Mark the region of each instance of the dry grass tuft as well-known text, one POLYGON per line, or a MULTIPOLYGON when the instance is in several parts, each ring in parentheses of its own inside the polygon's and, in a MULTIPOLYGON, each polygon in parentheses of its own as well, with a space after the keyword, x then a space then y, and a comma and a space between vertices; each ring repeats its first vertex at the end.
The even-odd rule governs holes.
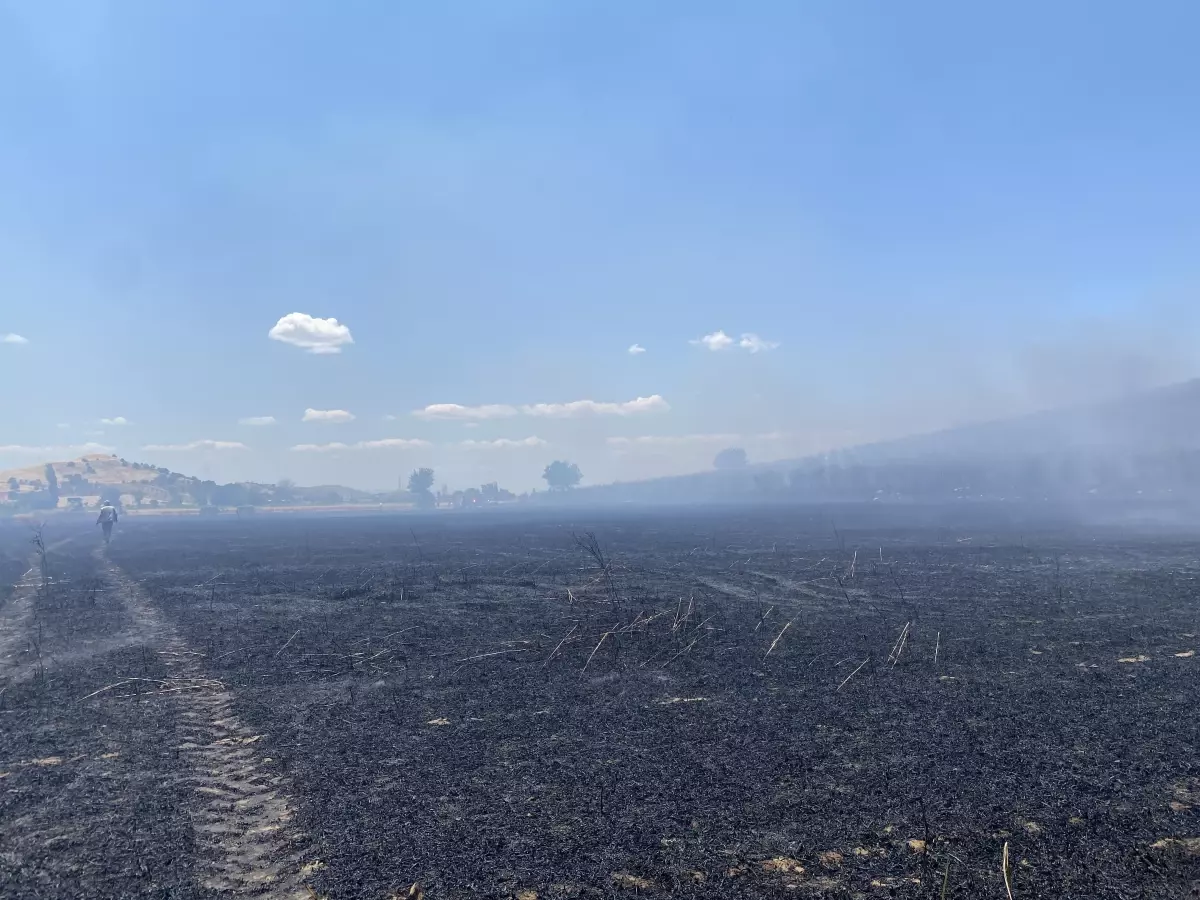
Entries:
POLYGON ((764 872, 772 874, 787 875, 798 875, 803 874, 805 870, 799 861, 793 858, 779 856, 763 861, 761 865, 764 872))
POLYGON ((1154 842, 1150 845, 1151 849, 1183 855, 1189 857, 1200 857, 1200 837, 1191 837, 1189 838, 1164 838, 1154 842))
POLYGON ((655 889, 656 885, 653 881, 639 876, 624 872, 618 872, 611 875, 612 881, 619 886, 632 889, 639 891, 649 891, 655 889))
POLYGON ((832 870, 840 867, 844 858, 840 852, 832 850, 824 851, 818 854, 818 858, 820 863, 824 868, 832 870))

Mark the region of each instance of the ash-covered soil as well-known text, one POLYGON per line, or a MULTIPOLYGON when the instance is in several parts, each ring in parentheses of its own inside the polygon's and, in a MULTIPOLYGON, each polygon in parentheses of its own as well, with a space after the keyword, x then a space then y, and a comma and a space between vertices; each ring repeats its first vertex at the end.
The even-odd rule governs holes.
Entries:
POLYGON ((534 517, 507 514, 125 521, 107 555, 90 528, 48 524, 46 576, 26 532, 0 530, 0 897, 274 897, 385 898, 408 895, 414 883, 432 898, 763 897, 1135 898, 1200 897, 1200 606, 1200 540, 1018 523, 982 516, 956 527, 927 520, 915 527, 869 512, 794 510, 534 517))

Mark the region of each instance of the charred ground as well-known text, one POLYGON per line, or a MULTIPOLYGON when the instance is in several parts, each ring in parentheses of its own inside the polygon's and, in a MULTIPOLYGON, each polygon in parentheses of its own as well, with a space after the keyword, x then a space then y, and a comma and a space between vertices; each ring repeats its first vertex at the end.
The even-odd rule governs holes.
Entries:
POLYGON ((1000 854, 1008 843, 1013 897, 1188 897, 1200 876, 1200 764, 1197 760, 1200 621, 1196 540, 1020 524, 984 516, 956 526, 885 521, 878 513, 791 510, 535 519, 504 515, 126 523, 106 556, 92 536, 46 526, 47 577, 21 530, 1 534, 8 596, 0 608, 0 887, 2 896, 309 896, 387 898, 419 882, 429 897, 825 896, 1006 897, 1000 854))

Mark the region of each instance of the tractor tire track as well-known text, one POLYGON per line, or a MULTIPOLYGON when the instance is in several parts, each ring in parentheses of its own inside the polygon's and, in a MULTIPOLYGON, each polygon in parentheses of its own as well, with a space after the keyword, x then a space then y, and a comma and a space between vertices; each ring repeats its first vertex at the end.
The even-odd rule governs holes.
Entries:
POLYGON ((305 839, 296 826, 286 778, 272 772, 255 745, 263 738, 246 727, 235 714, 233 694, 219 682, 206 677, 197 655, 159 614, 136 583, 98 551, 96 555, 108 579, 121 589, 129 611, 145 635, 157 645, 156 652, 172 676, 163 690, 172 694, 178 709, 181 757, 191 770, 186 777, 195 790, 195 803, 189 811, 198 845, 206 849, 208 858, 198 861, 204 887, 226 896, 307 900, 316 894, 304 884, 304 872, 319 869, 319 862, 303 866, 306 855, 305 839))
POLYGON ((34 599, 41 582, 36 564, 28 569, 15 584, 13 592, 8 601, 0 610, 0 674, 7 678, 14 677, 13 671, 28 661, 22 658, 31 648, 28 632, 34 613, 34 599))

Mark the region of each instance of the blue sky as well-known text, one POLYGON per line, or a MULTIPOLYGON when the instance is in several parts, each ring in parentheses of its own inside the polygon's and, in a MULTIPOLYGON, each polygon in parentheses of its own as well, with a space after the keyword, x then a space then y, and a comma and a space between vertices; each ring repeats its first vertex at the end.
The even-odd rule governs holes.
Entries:
POLYGON ((705 468, 720 447, 739 442, 761 461, 1196 375, 1194 300, 1200 263, 1198 5, 1185 3, 756 2, 559 2, 387 3, 0 0, 0 468, 99 443, 127 456, 213 477, 386 486, 415 465, 433 465, 455 487, 493 479, 527 489, 551 458, 577 459, 591 483, 705 468), (267 335, 289 313, 339 321, 354 341, 320 354, 267 335), (350 421, 302 421, 306 409, 349 411, 350 421), (412 414, 436 403, 467 407, 450 418, 412 414), (693 341, 721 330, 734 340, 718 350, 693 341))

